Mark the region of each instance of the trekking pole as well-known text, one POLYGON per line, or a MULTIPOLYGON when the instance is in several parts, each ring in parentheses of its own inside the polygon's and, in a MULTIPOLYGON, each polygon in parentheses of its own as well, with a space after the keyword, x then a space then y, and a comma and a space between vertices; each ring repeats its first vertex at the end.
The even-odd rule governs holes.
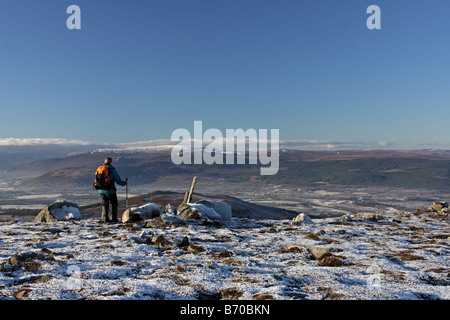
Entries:
POLYGON ((128 209, 128 178, 126 178, 126 209, 128 209))

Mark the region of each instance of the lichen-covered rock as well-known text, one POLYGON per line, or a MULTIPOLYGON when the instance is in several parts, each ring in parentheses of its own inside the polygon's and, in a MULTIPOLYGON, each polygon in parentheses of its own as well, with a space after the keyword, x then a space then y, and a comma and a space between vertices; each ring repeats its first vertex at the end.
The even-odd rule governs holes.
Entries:
POLYGON ((215 211, 213 207, 209 207, 203 204, 197 203, 184 203, 177 208, 177 213, 180 218, 184 220, 200 220, 215 223, 225 223, 221 215, 215 211))

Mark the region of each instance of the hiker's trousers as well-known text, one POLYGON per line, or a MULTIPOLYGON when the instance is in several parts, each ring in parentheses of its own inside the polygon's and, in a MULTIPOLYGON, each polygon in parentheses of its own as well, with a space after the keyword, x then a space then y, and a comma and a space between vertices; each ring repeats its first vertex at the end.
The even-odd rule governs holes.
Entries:
POLYGON ((102 206, 108 206, 109 202, 110 203, 113 205, 118 205, 118 200, 116 192, 111 194, 101 194, 102 204, 102 206))

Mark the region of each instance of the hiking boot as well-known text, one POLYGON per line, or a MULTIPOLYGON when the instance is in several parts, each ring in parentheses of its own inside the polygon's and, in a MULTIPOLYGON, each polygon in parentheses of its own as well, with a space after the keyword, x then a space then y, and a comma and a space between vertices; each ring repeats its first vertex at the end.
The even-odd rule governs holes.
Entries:
POLYGON ((118 222, 117 216, 118 210, 118 205, 116 204, 112 204, 112 218, 111 222, 118 222))
POLYGON ((109 221, 109 205, 105 205, 107 206, 102 206, 102 219, 104 223, 110 222, 109 221))

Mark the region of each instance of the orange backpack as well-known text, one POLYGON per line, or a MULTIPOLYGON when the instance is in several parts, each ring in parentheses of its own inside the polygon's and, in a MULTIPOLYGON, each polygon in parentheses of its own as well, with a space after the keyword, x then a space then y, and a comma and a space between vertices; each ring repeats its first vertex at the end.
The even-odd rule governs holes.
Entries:
POLYGON ((109 178, 109 170, 108 166, 103 165, 98 168, 95 174, 94 188, 98 190, 109 190, 111 187, 111 182, 109 178))

